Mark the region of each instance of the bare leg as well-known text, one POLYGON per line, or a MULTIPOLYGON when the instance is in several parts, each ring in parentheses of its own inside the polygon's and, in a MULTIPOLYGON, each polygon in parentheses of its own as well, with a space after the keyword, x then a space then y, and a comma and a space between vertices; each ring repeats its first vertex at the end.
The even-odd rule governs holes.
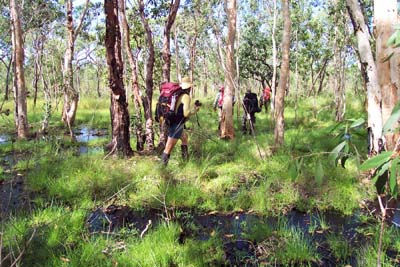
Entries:
POLYGON ((176 144, 178 140, 178 139, 173 138, 169 137, 168 137, 166 145, 164 151, 164 153, 169 155, 176 144))

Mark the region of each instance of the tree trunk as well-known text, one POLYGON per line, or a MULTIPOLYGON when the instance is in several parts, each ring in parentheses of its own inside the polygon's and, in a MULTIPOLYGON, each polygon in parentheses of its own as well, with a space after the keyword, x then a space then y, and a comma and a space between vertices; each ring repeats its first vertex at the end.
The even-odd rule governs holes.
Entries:
POLYGON ((27 118, 27 111, 26 90, 25 86, 24 65, 24 46, 22 34, 21 23, 19 15, 19 11, 15 0, 10 0, 10 9, 12 22, 13 40, 13 49, 15 57, 15 72, 14 74, 16 82, 15 95, 16 93, 16 111, 17 115, 16 119, 17 125, 17 135, 19 139, 23 139, 27 137, 29 128, 27 118))
POLYGON ((64 81, 64 101, 62 115, 62 120, 69 129, 72 137, 73 134, 71 128, 74 123, 79 99, 79 95, 78 91, 74 87, 74 83, 73 70, 72 63, 74 55, 74 44, 77 37, 78 36, 88 9, 89 0, 86 1, 85 9, 81 15, 79 23, 76 29, 74 29, 73 22, 73 7, 72 0, 67 0, 66 5, 66 17, 67 39, 67 47, 64 56, 64 67, 63 71, 64 81))
MULTIPOLYGON (((345 102, 344 73, 345 55, 343 55, 343 49, 340 45, 338 38, 339 37, 335 37, 334 50, 334 62, 335 74, 334 85, 335 103, 336 109, 335 116, 335 120, 339 122, 343 121, 345 112, 345 102)), ((335 26, 335 36, 337 36, 338 28, 339 27, 335 26)))
MULTIPOLYGON (((272 46, 273 62, 273 73, 272 77, 271 96, 271 110, 272 114, 274 114, 275 106, 276 86, 277 65, 277 57, 276 38, 276 31, 277 11, 277 5, 276 0, 274 0, 273 3, 274 4, 273 19, 272 38, 272 42, 273 48, 272 46)), ((265 88, 264 86, 263 89, 265 88)))
POLYGON ((236 30, 237 9, 236 0, 227 0, 227 6, 228 28, 227 48, 226 65, 226 74, 225 72, 226 86, 224 96, 222 112, 221 131, 221 138, 232 139, 234 138, 233 111, 232 99, 234 95, 235 89, 235 72, 234 49, 236 30))
POLYGON ((178 36, 177 38, 178 33, 178 29, 176 25, 175 24, 174 31, 174 40, 175 48, 176 66, 176 77, 177 81, 180 81, 181 79, 180 70, 179 55, 179 51, 178 36))
POLYGON ((203 61, 203 65, 204 79, 204 83, 203 87, 204 97, 207 97, 208 91, 208 80, 209 74, 208 67, 205 54, 204 53, 203 61))
MULTIPOLYGON (((192 43, 190 47, 190 78, 191 84, 194 84, 194 80, 195 62, 196 51, 197 37, 197 27, 195 27, 195 34, 193 38, 192 43)), ((191 92, 190 90, 191 97, 195 95, 195 89, 193 85, 191 92)))
POLYGON ((360 56, 361 65, 365 68, 367 76, 363 77, 367 87, 368 119, 369 145, 368 151, 370 155, 378 154, 383 147, 382 130, 382 116, 381 103, 382 99, 380 87, 377 76, 377 72, 369 41, 369 34, 368 29, 364 21, 364 18, 357 0, 346 0, 349 14, 351 18, 358 44, 358 49, 360 56))
POLYGON ((282 51, 282 60, 280 77, 278 89, 276 93, 275 106, 275 118, 276 122, 274 134, 275 136, 275 143, 278 148, 284 143, 284 100, 286 88, 288 86, 289 76, 289 70, 290 42, 290 38, 291 24, 290 15, 289 0, 282 0, 282 12, 284 24, 283 26, 282 51))
POLYGON ((111 91, 111 105, 110 109, 111 113, 112 131, 112 142, 107 146, 111 154, 119 153, 125 156, 129 156, 133 154, 130 144, 128 104, 127 105, 123 81, 123 65, 121 53, 121 37, 118 19, 118 0, 105 0, 104 5, 106 20, 106 29, 105 42, 107 58, 107 62, 109 69, 109 84, 111 91))
MULTIPOLYGON (((384 5, 376 0, 374 2, 374 16, 376 40, 376 63, 378 80, 382 95, 382 123, 385 124, 391 114, 394 107, 399 99, 397 86, 396 82, 400 73, 392 70, 398 70, 399 56, 395 55, 389 60, 385 60, 391 51, 387 46, 387 41, 394 32, 394 28, 397 23, 397 1, 393 0, 385 1, 384 5), (395 75, 392 76, 392 71, 395 75)), ((388 150, 393 150, 400 134, 387 133, 389 134, 385 134, 386 144, 388 150)))
POLYGON ((146 125, 146 148, 149 152, 154 150, 154 134, 153 130, 152 107, 153 83, 153 73, 155 58, 154 45, 153 43, 152 32, 149 25, 144 13, 144 5, 143 0, 139 0, 139 9, 141 20, 146 32, 146 39, 148 47, 149 54, 146 65, 146 95, 145 100, 143 104, 145 112, 146 125))
POLYGON ((11 55, 9 62, 7 64, 6 62, 2 60, 3 63, 7 71, 6 72, 5 89, 4 96, 4 100, 6 100, 6 102, 9 98, 9 85, 10 77, 12 62, 13 60, 11 55))
POLYGON ((171 27, 173 26, 176 16, 180 4, 180 0, 175 0, 170 3, 169 13, 165 23, 163 37, 163 41, 162 56, 163 60, 162 73, 162 78, 163 82, 169 82, 170 80, 171 57, 170 50, 170 37, 171 27))
MULTIPOLYGON (((168 16, 165 23, 163 37, 163 41, 162 56, 163 60, 162 71, 162 78, 163 82, 169 82, 170 80, 171 59, 170 48, 170 35, 171 29, 174 23, 178 9, 180 4, 180 0, 176 0, 171 2, 168 16)), ((160 137, 158 147, 157 145, 157 150, 160 152, 164 150, 167 141, 168 133, 168 129, 163 119, 160 123, 160 137)))
POLYGON ((130 31, 126 17, 125 8, 125 0, 119 0, 122 30, 124 38, 125 49, 127 54, 129 63, 131 68, 132 95, 134 106, 135 107, 134 124, 136 136, 136 150, 141 151, 144 149, 145 137, 143 130, 142 112, 142 108, 143 104, 140 96, 140 92, 138 82, 138 78, 136 66, 136 59, 133 54, 131 49, 130 42, 130 31))

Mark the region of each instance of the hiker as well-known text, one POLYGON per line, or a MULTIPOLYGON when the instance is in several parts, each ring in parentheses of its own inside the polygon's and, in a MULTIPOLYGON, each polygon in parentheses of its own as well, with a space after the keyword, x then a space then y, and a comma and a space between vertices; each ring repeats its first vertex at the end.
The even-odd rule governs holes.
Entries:
MULTIPOLYGON (((214 105, 213 106, 215 112, 218 107, 218 131, 220 131, 221 125, 222 115, 222 111, 224 95, 224 86, 220 86, 219 90, 214 101, 214 105)), ((234 105, 236 101, 236 100, 235 96, 232 96, 232 105, 234 105)))
POLYGON ((265 107, 265 111, 268 112, 268 106, 270 105, 271 97, 271 90, 269 86, 266 86, 262 92, 262 94, 260 98, 260 108, 261 110, 263 106, 265 107))
POLYGON ((185 123, 188 118, 192 115, 196 114, 199 109, 201 105, 199 101, 195 101, 194 106, 191 106, 191 100, 189 95, 192 85, 189 77, 184 77, 180 85, 177 95, 175 94, 176 98, 173 97, 170 107, 171 107, 170 114, 166 120, 168 127, 168 137, 166 145, 163 153, 161 157, 163 165, 167 165, 172 151, 178 140, 180 139, 182 143, 181 148, 182 158, 187 161, 189 156, 188 151, 188 137, 184 129, 185 123))
POLYGON ((256 113, 261 112, 261 110, 258 104, 258 99, 256 94, 252 93, 250 89, 248 89, 245 94, 245 95, 243 99, 243 104, 244 112, 242 120, 242 130, 245 135, 247 132, 247 128, 249 129, 249 134, 253 133, 254 135, 254 126, 256 121, 255 114, 256 113), (249 127, 246 126, 249 124, 249 127))

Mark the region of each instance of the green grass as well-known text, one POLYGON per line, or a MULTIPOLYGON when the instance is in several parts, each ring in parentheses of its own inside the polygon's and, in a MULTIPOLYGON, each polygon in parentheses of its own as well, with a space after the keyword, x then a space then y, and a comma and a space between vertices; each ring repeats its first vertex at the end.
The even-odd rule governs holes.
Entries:
MULTIPOLYGON (((58 137, 51 137, 47 140, 21 141, 0 145, 0 157, 12 153, 19 160, 12 170, 24 173, 26 187, 32 198, 34 213, 24 212, 3 222, 5 248, 16 250, 23 245, 36 228, 36 233, 23 260, 24 265, 59 266, 113 266, 118 262, 118 266, 203 266, 224 264, 223 241, 218 235, 207 240, 187 239, 184 244, 178 242, 181 231, 180 226, 175 224, 155 226, 142 240, 136 235, 122 235, 121 239, 90 235, 85 226, 86 215, 94 208, 111 204, 124 205, 136 210, 158 209, 189 210, 199 213, 215 211, 227 213, 234 211, 253 211, 260 215, 281 216, 293 208, 305 211, 320 210, 335 210, 343 214, 350 214, 357 210, 360 201, 374 198, 373 189, 360 183, 356 160, 349 160, 345 169, 334 166, 326 153, 332 150, 339 142, 327 129, 335 124, 330 107, 332 100, 330 96, 321 95, 317 100, 318 106, 314 109, 312 100, 301 100, 298 104, 297 118, 290 99, 285 110, 286 127, 285 132, 285 146, 272 155, 273 125, 270 115, 263 113, 257 114, 256 136, 241 135, 240 122, 235 119, 236 137, 232 142, 217 139, 217 114, 210 109, 210 99, 206 100, 199 114, 200 128, 193 118, 187 124, 190 143, 190 160, 186 164, 181 160, 179 143, 174 150, 168 168, 163 168, 155 156, 135 156, 129 159, 108 158, 104 160, 104 153, 93 153, 77 157, 78 146, 63 136, 65 131, 60 120, 60 106, 53 113, 50 123, 50 134, 58 137), (303 158, 303 163, 294 179, 289 170, 299 158, 303 158), (321 181, 317 181, 315 171, 318 162, 322 163, 323 173, 321 181), (123 242, 125 249, 119 249, 118 242, 123 242), (106 249, 111 250, 110 255, 102 253, 106 249)), ((277 228, 266 225, 258 225, 245 233, 246 238, 255 242, 262 242, 272 237, 280 241, 282 245, 271 257, 281 264, 306 264, 318 262, 319 258, 307 237, 298 229, 291 228, 284 224, 277 228)), ((75 125, 84 125, 90 128, 110 128, 109 99, 105 98, 81 98, 75 125)), ((28 105, 30 123, 33 131, 40 127, 43 102, 39 101, 35 110, 30 99, 28 105)), ((348 113, 354 117, 363 112, 363 106, 357 98, 348 96, 348 113)), ((348 254, 341 240, 330 236, 331 248, 339 259, 348 254)), ((12 117, 4 117, 0 118, 0 133, 11 133, 14 127, 12 117)), ((108 137, 101 137, 88 143, 88 147, 102 147, 109 141, 108 137)), ((364 144, 365 136, 354 137, 362 154, 366 151, 364 144)), ((399 251, 400 245, 395 242, 387 247, 399 251)), ((357 254, 369 255, 371 248, 367 247, 357 254)), ((6 107, 12 109, 12 102, 6 102, 6 107)), ((322 216, 319 227, 324 228, 322 216)), ((133 137, 130 144, 136 144, 133 137)))

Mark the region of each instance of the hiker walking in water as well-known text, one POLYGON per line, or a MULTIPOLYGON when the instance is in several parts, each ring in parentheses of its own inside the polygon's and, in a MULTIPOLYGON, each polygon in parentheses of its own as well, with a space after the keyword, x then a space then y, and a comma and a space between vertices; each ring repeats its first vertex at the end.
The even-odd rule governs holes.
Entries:
MULTIPOLYGON (((218 130, 220 133, 221 125, 222 115, 222 111, 224 96, 224 86, 220 86, 219 91, 217 94, 213 105, 214 110, 215 112, 218 107, 218 130)), ((236 101, 236 99, 234 95, 232 98, 232 105, 234 105, 236 101)))
POLYGON ((256 120, 255 113, 257 113, 261 111, 260 106, 259 108, 257 96, 254 92, 253 94, 250 89, 248 89, 243 99, 243 103, 244 113, 242 119, 242 130, 245 135, 247 133, 247 129, 249 130, 249 134, 254 133, 254 127, 256 120))
MULTIPOLYGON (((164 165, 167 165, 172 151, 178 140, 180 139, 182 143, 181 146, 182 158, 187 161, 189 156, 188 151, 188 137, 184 129, 184 125, 186 121, 190 116, 195 114, 199 109, 201 104, 197 100, 192 107, 191 104, 191 99, 189 95, 192 85, 189 77, 184 77, 179 87, 177 88, 166 88, 168 84, 173 84, 171 83, 165 83, 165 94, 162 89, 160 100, 162 96, 169 100, 163 102, 169 102, 166 106, 168 108, 163 116, 168 128, 168 139, 163 153, 161 158, 164 165)), ((163 103, 160 104, 162 107, 163 103)))
POLYGON ((262 92, 262 94, 260 98, 260 108, 261 110, 263 106, 265 107, 265 111, 268 112, 268 106, 270 105, 271 97, 271 90, 269 86, 266 86, 262 92))

